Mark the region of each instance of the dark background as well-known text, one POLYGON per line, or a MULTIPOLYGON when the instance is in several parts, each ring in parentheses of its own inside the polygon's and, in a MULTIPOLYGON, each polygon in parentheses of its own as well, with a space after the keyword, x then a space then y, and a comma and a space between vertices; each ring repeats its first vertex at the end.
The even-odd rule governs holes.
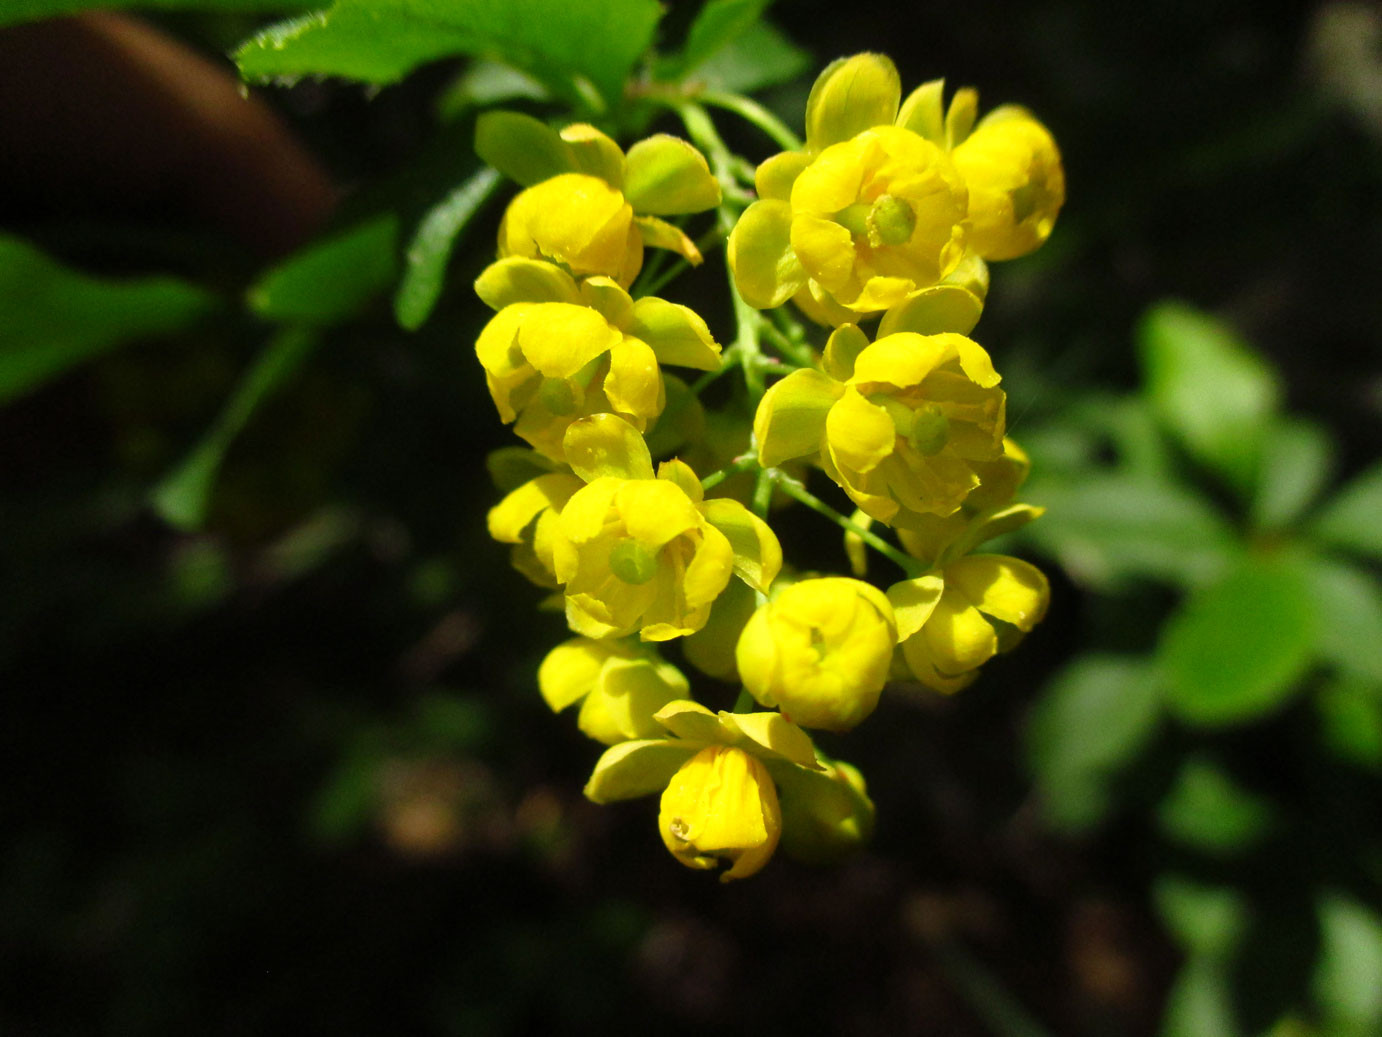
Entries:
MULTIPOLYGON (((600 809, 579 795, 597 750, 534 694, 535 664, 565 630, 484 534, 484 512, 495 500, 483 456, 511 439, 495 418, 470 347, 485 314, 466 287, 488 258, 495 213, 457 254, 441 309, 419 334, 400 332, 384 298, 331 338, 295 385, 260 414, 231 451, 205 535, 175 534, 148 511, 144 495, 205 427, 264 332, 251 316, 234 317, 184 340, 132 347, 0 411, 0 632, 5 843, 0 853, 0 1028, 11 1034, 503 1033, 621 1028, 985 1035, 996 981, 1056 1034, 1153 1034, 1178 957, 1150 907, 1147 884, 1169 854, 1132 815, 1076 841, 1046 831, 1022 761, 1026 713, 1043 681, 1073 653, 1089 600, 1055 569, 1053 612, 1016 655, 995 660, 977 684, 952 700, 893 695, 859 731, 826 747, 861 765, 880 813, 872 847, 842 868, 818 871, 777 859, 758 878, 726 887, 677 866, 658 844, 652 800, 600 809)), ((1343 52, 1317 57, 1325 7, 1238 2, 1113 5, 1038 0, 1025 4, 778 4, 773 19, 817 59, 881 49, 898 62, 905 90, 937 74, 980 87, 982 107, 1019 100, 1047 122, 1065 154, 1069 200, 1050 244, 1030 259, 997 267, 981 337, 997 359, 1070 389, 1135 385, 1131 327, 1149 303, 1174 295, 1229 317, 1286 375, 1289 406, 1336 431, 1345 475, 1379 454, 1378 274, 1382 235, 1377 99, 1346 92, 1343 52)), ((170 270, 232 292, 315 228, 394 198, 414 207, 466 157, 467 127, 436 131, 431 104, 458 66, 439 66, 374 95, 334 81, 254 91, 288 126, 256 125, 226 161, 187 159, 225 146, 214 132, 202 137, 157 90, 124 89, 130 51, 92 43, 88 28, 47 24, 0 31, 0 223, 78 267, 115 273, 170 270)), ((255 24, 232 18, 161 15, 153 23, 216 63, 255 24)), ((669 293, 680 302, 723 297, 714 261, 669 293)), ((810 77, 767 98, 798 125, 810 77)), ((1020 374, 1007 380, 1018 438, 1026 400, 1020 374)), ((729 140, 753 160, 767 156, 760 137, 733 131, 729 140)), ((692 12, 677 4, 664 27, 673 40, 692 12)), ((782 537, 811 536, 821 527, 792 518, 782 537)), ((705 701, 727 707, 734 690, 705 685, 705 701)), ((705 303, 718 338, 730 324, 705 303)))

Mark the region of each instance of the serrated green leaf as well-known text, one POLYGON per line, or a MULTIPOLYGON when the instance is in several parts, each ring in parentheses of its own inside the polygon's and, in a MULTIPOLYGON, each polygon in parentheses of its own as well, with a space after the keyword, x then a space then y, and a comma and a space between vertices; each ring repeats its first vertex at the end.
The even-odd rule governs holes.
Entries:
POLYGON ((1172 787, 1157 809, 1158 823, 1164 834, 1173 841, 1214 856, 1230 855, 1247 848, 1263 836, 1272 824, 1272 810, 1268 801, 1243 789, 1215 764, 1206 759, 1192 758, 1183 765, 1172 787))
POLYGON ((1344 563, 1324 558, 1308 559, 1308 595, 1317 617, 1317 650, 1320 657, 1343 673, 1355 675, 1382 687, 1382 588, 1372 574, 1344 563))
POLYGON ((1184 721, 1210 727, 1249 721, 1279 706, 1291 695, 1311 662, 1317 639, 1314 610, 1310 602, 1307 572, 1297 559, 1250 557, 1243 559, 1224 579, 1198 592, 1165 623, 1155 656, 1166 686, 1168 704, 1184 721))
POLYGON ((750 25, 735 38, 691 71, 691 78, 711 88, 729 92, 748 94, 796 79, 811 67, 811 56, 766 21, 759 21, 750 25))
POLYGON ((1285 527, 1296 521, 1313 502, 1330 478, 1334 461, 1334 445, 1325 429, 1309 421, 1286 419, 1274 424, 1266 434, 1257 486, 1250 511, 1254 526, 1270 529, 1285 527))
POLYGON ((396 216, 387 213, 313 243, 266 273, 248 293, 249 306, 257 313, 268 320, 326 326, 342 322, 356 313, 391 282, 395 274, 398 228, 396 216))
POLYGON ((242 45, 235 56, 244 77, 252 79, 294 79, 309 75, 332 75, 378 84, 395 83, 422 64, 445 57, 475 55, 499 59, 534 77, 558 96, 582 107, 609 108, 621 98, 625 79, 649 45, 662 10, 655 0, 603 0, 599 3, 572 3, 560 0, 339 0, 327 11, 273 26, 242 45))
POLYGON ((1175 484, 1120 475, 1097 475, 1050 482, 1034 478, 1024 489, 1024 499, 1047 508, 1042 520, 1027 527, 1022 534, 1056 556, 1077 581, 1105 588, 1130 578, 1147 578, 1190 587, 1211 581, 1224 571, 1241 548, 1232 530, 1210 503, 1175 484))
POLYGON ((1377 463, 1354 478, 1329 501, 1325 504, 1311 529, 1314 536, 1324 543, 1374 559, 1382 559, 1382 463, 1377 463))
POLYGON ((0 404, 32 390, 77 365, 130 341, 160 337, 183 329, 212 309, 217 299, 208 292, 173 278, 157 277, 127 279, 96 278, 68 269, 21 239, 0 235, 0 404))
POLYGON ((457 242, 470 222, 497 190, 502 179, 494 169, 480 170, 450 193, 423 218, 405 254, 404 274, 394 299, 395 316, 401 326, 408 330, 419 329, 431 313, 441 293, 447 264, 457 242))
POLYGON ((1154 732, 1161 712, 1160 693, 1152 667, 1143 659, 1112 656, 1085 656, 1074 661, 1049 681, 1031 715, 1027 733, 1028 756, 1049 819, 1059 827, 1079 831, 1098 821, 1107 803, 1106 786, 1109 779, 1137 756, 1154 732))
POLYGON ((216 11, 278 14, 307 9, 317 4, 312 0, 6 0, 0 7, 0 26, 71 15, 90 10, 112 10, 131 9, 216 11))
POLYGON ((1268 419, 1276 408, 1281 393, 1275 371, 1226 324, 1183 303, 1167 302, 1155 306, 1143 317, 1137 335, 1148 395, 1160 419, 1195 459, 1219 472, 1240 490, 1249 489, 1256 473, 1268 419))
POLYGON ((318 340, 318 333, 312 329, 293 327, 282 331, 269 342, 244 377, 214 423, 181 465, 155 487, 150 498, 155 510, 170 524, 182 529, 196 529, 204 523, 212 490, 223 459, 232 442, 264 401, 283 387, 299 368, 318 340))

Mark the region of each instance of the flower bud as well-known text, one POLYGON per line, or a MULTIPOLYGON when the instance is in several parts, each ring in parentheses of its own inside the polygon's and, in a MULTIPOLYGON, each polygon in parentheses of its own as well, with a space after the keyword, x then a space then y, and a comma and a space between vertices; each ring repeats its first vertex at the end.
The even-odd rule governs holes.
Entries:
POLYGON ((677 770, 661 797, 658 828, 669 851, 683 864, 694 869, 714 869, 724 860, 732 866, 720 876, 722 881, 746 877, 759 871, 775 851, 783 827, 776 788, 763 763, 743 750, 719 745, 705 746, 677 770))

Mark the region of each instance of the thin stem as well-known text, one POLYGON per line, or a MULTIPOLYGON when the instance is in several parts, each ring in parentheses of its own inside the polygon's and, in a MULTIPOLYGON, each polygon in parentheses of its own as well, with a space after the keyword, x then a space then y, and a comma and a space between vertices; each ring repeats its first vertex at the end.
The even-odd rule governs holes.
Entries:
POLYGON ((747 688, 741 688, 731 712, 736 713, 746 713, 754 711, 756 703, 747 688))
MULTIPOLYGON (((658 271, 657 275, 642 279, 650 282, 631 293, 635 298, 641 298, 655 294, 691 266, 685 258, 679 258, 669 269, 658 271)), ((704 255, 723 243, 724 237, 718 225, 700 237, 696 242, 697 249, 704 255)), ((672 253, 666 250, 658 250, 658 255, 648 264, 651 268, 658 258, 665 256, 670 257, 672 253)))
POLYGON ((774 480, 772 476, 773 469, 765 469, 760 471, 757 477, 752 504, 754 513, 766 520, 771 502, 774 480))
POLYGON ((802 150, 802 142, 779 118, 759 103, 741 95, 711 91, 706 91, 697 95, 701 102, 733 112, 758 128, 785 150, 792 151, 802 150))
POLYGON ((702 478, 701 483, 703 490, 709 491, 720 483, 757 465, 757 454, 749 453, 736 458, 727 466, 702 478))
POLYGON ((765 322, 760 327, 761 332, 785 358, 798 367, 810 367, 814 366, 815 361, 808 347, 803 344, 791 341, 788 337, 771 324, 765 322))
POLYGON ((923 571, 922 563, 906 554, 868 530, 843 515, 831 506, 810 493, 801 482, 787 475, 781 469, 766 469, 770 479, 788 495, 833 522, 841 528, 857 536, 867 545, 902 568, 909 578, 920 576, 923 571))

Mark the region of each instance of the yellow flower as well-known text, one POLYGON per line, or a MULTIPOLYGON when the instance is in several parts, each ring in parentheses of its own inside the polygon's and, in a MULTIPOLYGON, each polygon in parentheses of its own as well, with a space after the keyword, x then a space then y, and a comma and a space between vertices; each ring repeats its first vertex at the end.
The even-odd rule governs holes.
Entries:
POLYGON ((874 806, 868 796, 863 776, 854 766, 840 761, 822 761, 824 771, 814 771, 803 768, 781 769, 777 775, 783 815, 782 847, 790 857, 810 863, 834 863, 866 842, 872 834, 875 813, 874 806))
POLYGON ((985 117, 971 135, 953 149, 952 160, 969 188, 970 245, 979 255, 988 260, 1006 260, 1028 254, 1043 244, 1052 230, 1066 194, 1061 156, 1049 131, 1028 112, 1017 106, 1002 106, 985 117))
POLYGON ((700 482, 690 468, 677 460, 662 463, 655 478, 646 445, 633 426, 608 413, 573 422, 563 444, 569 464, 588 484, 572 496, 563 509, 553 537, 554 571, 564 590, 568 623, 577 633, 596 638, 619 637, 638 632, 643 640, 661 641, 690 634, 705 624, 712 604, 728 584, 732 571, 759 590, 766 591, 781 565, 781 548, 770 528, 738 502, 727 499, 704 500, 700 482))
POLYGON ((490 536, 498 541, 515 545, 512 555, 513 566, 537 586, 552 588, 558 587, 552 560, 552 535, 561 510, 572 495, 584 485, 579 478, 568 473, 549 473, 529 480, 508 494, 488 514, 487 523, 490 536))
MULTIPOLYGON (((755 179, 760 199, 746 210, 729 238, 728 256, 740 294, 752 306, 769 309, 792 299, 812 320, 837 326, 898 305, 948 277, 966 253, 985 259, 1007 259, 1030 252, 1048 236, 1065 194, 1060 158, 1050 134, 1026 111, 1011 105, 994 111, 972 135, 978 98, 973 89, 958 90, 947 112, 942 108, 943 80, 926 82, 903 101, 896 67, 886 56, 865 53, 834 62, 821 73, 808 99, 804 150, 775 155, 760 166, 755 179)), ((982 305, 982 294, 964 300, 962 282, 946 290, 967 309, 982 305)), ((972 324, 936 329, 967 332, 972 324)))
POLYGON ((976 466, 1002 457, 1005 399, 989 356, 977 343, 957 333, 922 335, 907 331, 884 335, 871 345, 856 327, 847 324, 832 335, 823 360, 824 371, 797 370, 771 387, 759 405, 754 422, 760 462, 765 468, 815 452, 822 468, 866 514, 879 521, 904 528, 917 525, 925 514, 944 516, 956 511, 981 482, 976 466))
POLYGON ((531 259, 507 258, 489 266, 475 283, 478 295, 498 311, 481 332, 475 347, 501 420, 515 422, 515 432, 548 458, 563 461, 562 438, 571 422, 594 413, 618 413, 642 432, 666 405, 661 362, 713 371, 720 363, 720 349, 702 319, 689 309, 651 296, 633 302, 625 290, 606 276, 589 277, 579 284, 556 266, 531 259))
POLYGON ((781 811, 775 786, 764 765, 741 749, 708 745, 678 769, 661 796, 658 826, 665 845, 679 862, 694 869, 715 869, 725 860, 732 866, 722 874, 722 881, 746 877, 760 870, 776 850, 782 828, 781 811))
POLYGON ((489 112, 477 121, 476 150, 485 160, 526 187, 509 205, 499 232, 499 256, 550 260, 576 276, 603 275, 628 288, 641 267, 644 245, 675 250, 693 263, 701 262, 700 252, 685 234, 659 216, 697 213, 720 203, 720 189, 703 156, 687 142, 661 133, 636 143, 625 154, 613 140, 588 124, 571 124, 558 133, 536 119, 513 112, 489 112))
POLYGON ((692 869, 712 869, 723 861, 731 866, 720 875, 722 881, 745 877, 759 871, 775 850, 783 828, 776 781, 785 780, 794 790, 803 786, 796 776, 829 780, 805 731, 777 712, 715 713, 692 701, 675 701, 664 707, 654 718, 672 736, 623 742, 608 749, 597 763, 585 790, 587 797, 600 804, 662 792, 658 827, 665 844, 677 859, 692 869))
POLYGON ((544 659, 538 671, 539 688, 546 703, 557 713, 578 701, 582 702, 577 723, 580 730, 592 739, 611 745, 627 740, 657 736, 662 730, 653 716, 671 701, 687 698, 690 685, 678 669, 635 644, 616 640, 598 641, 576 637, 557 646, 544 659))
POLYGON ((841 731, 854 727, 875 709, 890 667, 897 632, 892 607, 881 591, 861 581, 839 577, 804 580, 787 588, 757 610, 741 634, 736 653, 739 674, 746 688, 761 705, 776 706, 802 726, 841 731))
POLYGON ((887 596, 894 605, 902 656, 909 671, 926 686, 948 694, 964 687, 977 676, 979 667, 996 653, 1012 648, 1044 615, 1049 602, 1049 585, 1044 575, 1028 562, 1002 555, 973 555, 957 559, 924 576, 891 586, 887 596))

